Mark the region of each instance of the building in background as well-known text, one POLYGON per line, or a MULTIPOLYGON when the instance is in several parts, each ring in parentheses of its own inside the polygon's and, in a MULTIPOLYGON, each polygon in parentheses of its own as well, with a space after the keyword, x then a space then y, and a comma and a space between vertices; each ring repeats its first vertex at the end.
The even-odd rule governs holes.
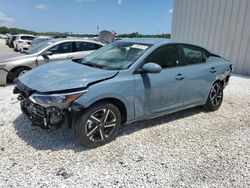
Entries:
POLYGON ((182 40, 200 45, 209 49, 234 63, 234 72, 247 75, 250 75, 250 0, 174 0, 173 17, 171 37, 178 40, 182 40))

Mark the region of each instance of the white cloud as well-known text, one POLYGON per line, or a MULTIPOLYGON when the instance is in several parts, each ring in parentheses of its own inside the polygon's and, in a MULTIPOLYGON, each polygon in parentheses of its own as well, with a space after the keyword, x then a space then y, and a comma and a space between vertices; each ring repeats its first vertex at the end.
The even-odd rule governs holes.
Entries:
POLYGON ((15 20, 12 18, 7 16, 3 13, 0 13, 0 24, 8 24, 13 22, 15 20))
POLYGON ((168 13, 172 14, 173 12, 173 8, 169 9, 168 13))
POLYGON ((122 4, 122 0, 117 0, 117 4, 120 5, 122 4))
POLYGON ((96 0, 76 0, 76 2, 96 2, 96 0))
POLYGON ((46 4, 38 4, 33 7, 36 9, 43 10, 48 8, 48 5, 46 4))

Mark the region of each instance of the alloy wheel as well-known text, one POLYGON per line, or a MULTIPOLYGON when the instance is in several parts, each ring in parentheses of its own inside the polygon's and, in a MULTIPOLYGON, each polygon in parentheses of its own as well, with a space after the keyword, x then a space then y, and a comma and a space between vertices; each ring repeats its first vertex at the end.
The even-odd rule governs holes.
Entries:
POLYGON ((212 86, 212 87, 210 95, 210 99, 213 105, 215 106, 220 105, 220 104, 222 101, 222 88, 220 84, 216 83, 212 86))
POLYGON ((89 139, 90 140, 94 142, 102 142, 108 139, 115 129, 117 124, 117 119, 114 112, 112 110, 108 109, 101 109, 91 114, 93 115, 90 115, 86 123, 85 129, 85 133, 86 135, 89 139))

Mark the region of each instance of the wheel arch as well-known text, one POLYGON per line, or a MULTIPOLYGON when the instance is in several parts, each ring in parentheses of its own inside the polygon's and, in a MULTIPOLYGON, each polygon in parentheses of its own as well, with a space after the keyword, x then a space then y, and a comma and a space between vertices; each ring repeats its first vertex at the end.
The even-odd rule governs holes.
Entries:
POLYGON ((15 71, 21 68, 25 68, 26 69, 31 70, 32 68, 28 66, 15 66, 17 67, 14 67, 8 72, 7 77, 7 83, 9 83, 13 82, 13 75, 15 71))
POLYGON ((216 79, 213 83, 211 87, 217 82, 221 83, 222 84, 222 88, 224 88, 224 79, 220 77, 218 78, 216 78, 216 79))
POLYGON ((121 114, 122 123, 124 124, 127 120, 127 110, 126 106, 123 101, 122 101, 119 99, 112 97, 106 97, 108 98, 103 98, 96 101, 89 106, 89 107, 98 103, 100 103, 107 102, 112 104, 116 106, 119 110, 121 114))

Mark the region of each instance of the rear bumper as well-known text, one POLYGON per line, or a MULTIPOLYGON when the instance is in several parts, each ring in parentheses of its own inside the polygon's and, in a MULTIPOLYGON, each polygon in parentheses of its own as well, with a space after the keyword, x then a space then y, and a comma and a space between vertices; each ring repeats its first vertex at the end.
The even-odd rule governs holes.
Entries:
POLYGON ((224 81, 223 88, 225 88, 229 83, 230 78, 232 74, 232 67, 231 69, 227 74, 224 80, 222 81, 224 81))
POLYGON ((7 79, 8 71, 4 69, 0 69, 0 86, 5 86, 7 82, 6 83, 7 79))
POLYGON ((28 50, 29 49, 31 45, 29 44, 23 44, 20 48, 21 51, 28 50))

